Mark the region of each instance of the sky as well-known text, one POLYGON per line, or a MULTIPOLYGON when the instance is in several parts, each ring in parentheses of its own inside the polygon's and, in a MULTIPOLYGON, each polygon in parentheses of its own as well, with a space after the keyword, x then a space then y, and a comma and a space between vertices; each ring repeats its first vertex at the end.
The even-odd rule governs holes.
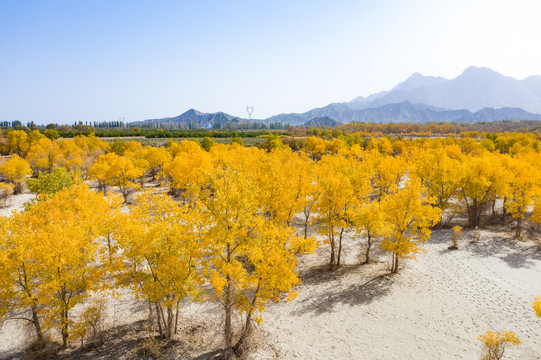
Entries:
POLYGON ((138 1, 54 1, 0 0, 0 121, 33 121, 38 124, 125 120, 130 121, 175 116, 193 108, 203 112, 221 111, 246 118, 246 105, 254 106, 253 118, 264 118, 281 113, 300 112, 390 89, 414 73, 454 78, 470 66, 488 67, 502 74, 520 79, 541 73, 541 46, 539 20, 541 0, 490 1, 478 0, 437 0, 322 1, 316 0, 230 1, 138 1))

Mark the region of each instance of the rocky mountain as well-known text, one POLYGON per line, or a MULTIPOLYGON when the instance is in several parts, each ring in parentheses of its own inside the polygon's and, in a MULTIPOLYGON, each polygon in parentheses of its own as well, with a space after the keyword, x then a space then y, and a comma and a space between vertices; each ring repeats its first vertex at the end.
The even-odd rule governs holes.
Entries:
POLYGON ((409 78, 388 91, 372 95, 366 98, 358 97, 347 103, 350 108, 357 109, 373 108, 388 104, 406 101, 434 106, 453 110, 466 109, 474 112, 487 107, 495 108, 510 107, 520 108, 533 113, 541 113, 541 76, 531 76, 523 80, 518 80, 498 73, 488 68, 469 67, 459 76, 450 80, 440 77, 424 76, 418 73, 414 74, 409 78))
POLYGON ((131 125, 138 126, 143 126, 146 124, 173 125, 172 127, 179 127, 179 125, 185 125, 180 127, 203 129, 208 129, 213 128, 217 123, 221 126, 225 125, 228 122, 233 123, 246 122, 247 120, 221 112, 213 113, 203 113, 193 109, 191 109, 175 117, 171 117, 155 119, 150 119, 138 122, 131 123, 131 125))
POLYGON ((536 120, 541 119, 541 115, 527 112, 521 109, 508 107, 499 109, 489 108, 484 108, 478 111, 474 112, 465 109, 459 110, 450 110, 423 104, 415 104, 408 101, 404 101, 365 109, 355 110, 350 108, 343 111, 330 114, 331 110, 337 108, 332 104, 324 108, 314 109, 306 113, 298 114, 283 114, 279 115, 279 121, 277 117, 268 118, 275 122, 285 123, 296 126, 303 126, 312 116, 321 117, 329 116, 328 117, 335 120, 340 123, 359 122, 389 123, 410 122, 418 123, 435 122, 473 122, 507 120, 536 120))
POLYGON ((335 120, 334 120, 327 116, 323 117, 317 117, 310 120, 304 124, 305 126, 318 127, 324 126, 329 127, 335 127, 340 124, 340 123, 335 120))
POLYGON ((280 114, 261 120, 247 120, 221 112, 215 113, 202 113, 193 109, 175 117, 159 119, 151 119, 132 124, 138 126, 144 124, 170 124, 174 127, 189 128, 204 128, 223 127, 226 123, 260 122, 266 124, 278 123, 299 126, 307 124, 311 126, 335 126, 334 123, 365 122, 386 123, 409 122, 423 123, 428 122, 471 122, 509 120, 541 120, 541 76, 531 76, 523 80, 518 80, 498 73, 488 68, 469 67, 459 76, 450 80, 442 77, 426 76, 416 73, 390 90, 364 97, 359 97, 345 103, 334 103, 302 113, 280 114))

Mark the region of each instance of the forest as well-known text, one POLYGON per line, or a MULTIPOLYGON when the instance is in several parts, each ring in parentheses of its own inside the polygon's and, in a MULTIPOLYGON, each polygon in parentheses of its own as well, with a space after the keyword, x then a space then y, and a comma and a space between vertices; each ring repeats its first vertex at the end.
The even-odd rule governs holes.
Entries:
MULTIPOLYGON (((462 228, 474 231, 502 222, 518 241, 538 240, 541 217, 541 137, 539 131, 495 132, 461 128, 461 134, 439 137, 437 127, 431 130, 432 137, 383 137, 384 126, 347 125, 336 129, 305 129, 303 135, 267 133, 258 146, 244 147, 240 137, 233 137, 231 144, 218 144, 208 135, 201 140, 168 141, 164 146, 145 145, 133 140, 104 141, 92 133, 62 139, 54 129, 0 131, 0 206, 9 206, 11 199, 27 191, 36 195, 22 210, 0 218, 0 317, 5 321, 20 321, 29 325, 31 343, 36 352, 50 350, 53 342, 56 351, 98 340, 101 320, 105 315, 99 294, 113 296, 126 289, 148 309, 149 338, 164 344, 178 337, 179 320, 186 302, 217 303, 222 317, 220 350, 226 360, 242 356, 250 337, 265 318, 266 308, 275 302, 295 300, 299 283, 298 258, 325 247, 327 256, 323 265, 330 274, 341 267, 348 242, 359 241, 364 245, 359 264, 370 264, 379 249, 388 255, 388 274, 400 274, 406 261, 417 256, 435 229, 451 229, 459 240, 462 228), (460 226, 454 221, 462 216, 466 221, 460 226)), ((486 359, 498 359, 505 346, 521 343, 512 331, 496 332, 489 330, 478 337, 485 346, 486 359)), ((541 317, 541 298, 536 299, 532 309, 541 317)), ((400 133, 417 133, 412 127, 400 133)))

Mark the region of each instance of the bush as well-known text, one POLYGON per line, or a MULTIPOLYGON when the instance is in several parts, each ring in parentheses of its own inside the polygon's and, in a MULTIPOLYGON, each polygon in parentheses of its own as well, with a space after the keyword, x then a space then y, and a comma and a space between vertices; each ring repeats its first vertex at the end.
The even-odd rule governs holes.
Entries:
POLYGON ((84 340, 86 340, 88 344, 99 344, 103 343, 103 326, 104 314, 106 305, 104 299, 95 299, 91 304, 84 309, 79 318, 78 322, 75 326, 72 334, 73 338, 79 338, 81 342, 81 347, 84 346, 84 340))
POLYGON ((452 228, 453 232, 451 236, 452 243, 450 247, 448 248, 452 249, 456 249, 455 250, 459 248, 458 243, 458 242, 462 236, 463 235, 461 226, 460 226, 457 225, 452 228))
POLYGON ((23 351, 24 355, 23 360, 31 360, 52 359, 57 358, 58 353, 61 349, 61 345, 53 341, 48 337, 44 337, 42 341, 36 340, 29 344, 23 351))
POLYGON ((6 183, 0 182, 0 208, 7 206, 7 201, 14 191, 14 187, 11 185, 6 183))
POLYGON ((507 344, 516 345, 522 343, 513 331, 508 331, 502 330, 497 332, 488 330, 483 334, 478 336, 478 338, 482 343, 483 349, 482 360, 498 360, 502 358, 504 353, 505 348, 507 344))

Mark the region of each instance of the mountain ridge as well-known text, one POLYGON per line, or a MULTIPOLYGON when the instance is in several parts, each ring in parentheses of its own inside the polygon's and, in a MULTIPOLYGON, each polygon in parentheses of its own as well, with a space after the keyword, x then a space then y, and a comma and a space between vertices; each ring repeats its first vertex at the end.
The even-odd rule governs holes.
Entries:
POLYGON ((132 123, 136 125, 145 123, 180 124, 188 128, 206 128, 221 127, 228 123, 255 123, 268 124, 277 123, 301 126, 313 119, 324 118, 342 123, 356 122, 468 122, 510 120, 536 120, 541 118, 541 75, 533 75, 521 80, 503 75, 489 68, 470 66, 458 76, 452 79, 434 76, 426 76, 417 72, 390 89, 364 97, 357 97, 348 102, 333 103, 301 113, 278 114, 265 119, 258 120, 246 119, 220 112, 206 113, 191 109, 177 116, 159 119, 150 119, 132 123))

